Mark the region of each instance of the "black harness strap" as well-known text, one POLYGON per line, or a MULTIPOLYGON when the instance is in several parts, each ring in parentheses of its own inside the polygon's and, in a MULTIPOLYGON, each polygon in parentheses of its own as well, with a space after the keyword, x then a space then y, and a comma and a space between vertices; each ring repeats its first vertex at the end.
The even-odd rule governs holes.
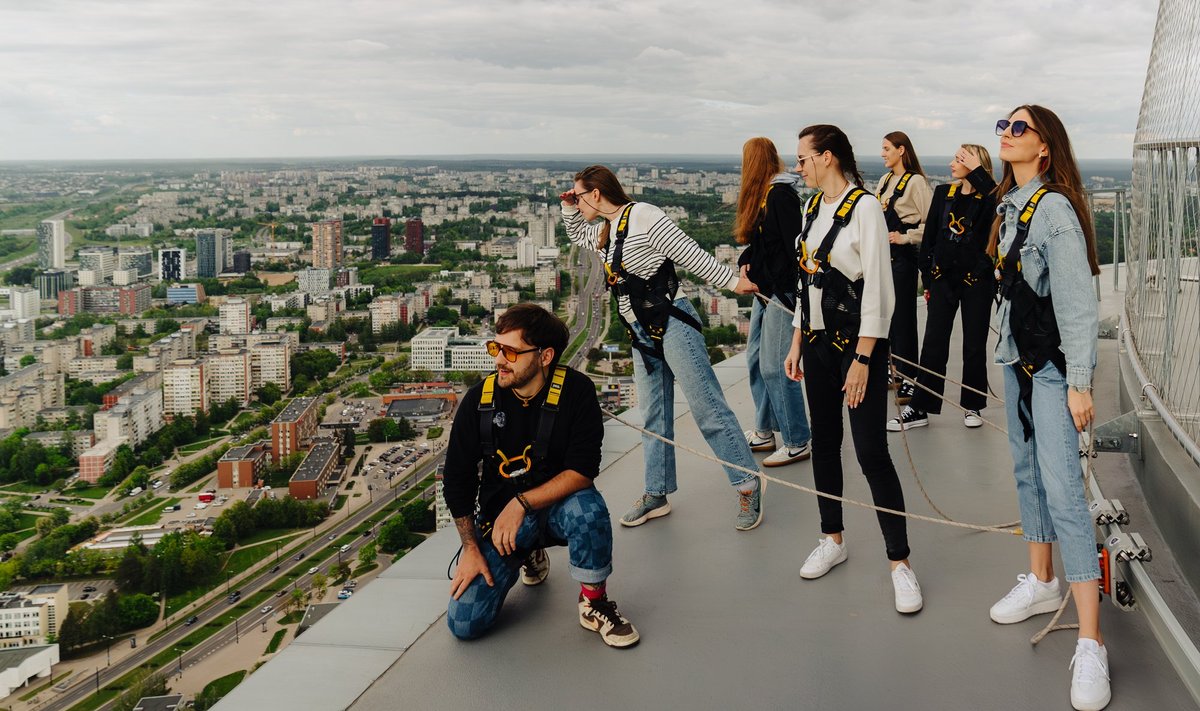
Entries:
POLYGON ((854 188, 844 199, 835 213, 831 227, 810 259, 814 267, 809 267, 806 241, 816 216, 822 193, 814 195, 807 206, 805 224, 799 239, 801 247, 800 276, 798 288, 802 311, 802 333, 809 343, 815 343, 822 338, 839 351, 845 351, 857 337, 861 312, 862 278, 852 282, 830 262, 829 256, 839 233, 850 221, 854 210, 860 199, 868 193, 860 188, 854 188), (826 328, 816 332, 810 327, 811 309, 808 289, 809 285, 822 290, 821 306, 826 328))
POLYGON ((962 273, 962 280, 950 286, 957 288, 963 285, 971 287, 980 282, 990 267, 990 262, 972 265, 964 270, 961 263, 962 257, 972 254, 969 249, 972 232, 983 206, 983 194, 976 189, 968 199, 968 208, 959 214, 954 210, 966 194, 958 193, 959 183, 951 183, 942 208, 941 235, 934 250, 930 274, 933 281, 939 281, 945 274, 946 269, 951 269, 955 273, 962 273))
POLYGON ((1040 296, 1026 280, 1021 270, 1020 251, 1028 237, 1030 224, 1040 202, 1051 190, 1042 186, 1030 198, 1024 207, 1017 223, 1017 232, 1009 249, 997 264, 996 274, 999 284, 997 304, 1004 298, 1010 301, 1009 326, 1018 350, 1019 361, 1012 365, 1017 375, 1020 394, 1018 412, 1026 442, 1032 435, 1032 376, 1050 362, 1065 375, 1065 357, 1061 350, 1061 338, 1053 308, 1052 295, 1040 296))
POLYGON ((666 258, 650 279, 644 279, 625 270, 622 257, 624 242, 628 234, 630 213, 635 203, 631 203, 625 207, 619 220, 611 264, 608 260, 607 247, 605 256, 607 277, 606 286, 618 301, 618 316, 628 332, 633 346, 645 355, 652 356, 660 360, 664 358, 662 340, 669 324, 669 320, 672 316, 701 333, 703 327, 699 321, 675 305, 674 300, 679 287, 679 282, 672 260, 666 258), (636 319, 651 340, 651 345, 645 345, 619 310, 619 297, 623 295, 627 296, 636 319))
POLYGON ((546 456, 559 407, 559 403, 566 376, 566 367, 558 365, 552 375, 548 393, 540 409, 534 441, 523 450, 520 454, 510 457, 497 448, 493 431, 495 414, 495 391, 496 373, 491 373, 484 381, 480 401, 477 409, 480 414, 480 442, 486 466, 494 466, 502 477, 512 479, 525 476, 530 478, 521 481, 528 483, 528 489, 545 481, 545 473, 532 474, 540 467, 546 456), (509 469, 510 465, 524 465, 517 469, 509 469))

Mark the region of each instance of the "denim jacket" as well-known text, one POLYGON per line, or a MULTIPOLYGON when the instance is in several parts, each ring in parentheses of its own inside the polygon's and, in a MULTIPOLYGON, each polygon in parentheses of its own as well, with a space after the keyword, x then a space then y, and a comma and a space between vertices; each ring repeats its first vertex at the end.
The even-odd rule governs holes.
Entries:
MULTIPOLYGON (((1040 297, 1053 293, 1053 306, 1066 363, 1066 381, 1070 386, 1090 387, 1097 357, 1098 311, 1083 233, 1070 201, 1064 195, 1049 193, 1041 200, 1030 225, 1028 237, 1020 252, 1023 277, 1040 297)), ((1015 237, 1018 217, 1031 196, 1043 183, 1040 178, 1035 178, 1024 186, 1009 190, 997 207, 997 213, 1003 216, 997 254, 1004 256, 1015 237)), ((1010 302, 1003 299, 999 308, 1000 336, 994 362, 1005 364, 1015 363, 1019 357, 1009 322, 1010 302)))

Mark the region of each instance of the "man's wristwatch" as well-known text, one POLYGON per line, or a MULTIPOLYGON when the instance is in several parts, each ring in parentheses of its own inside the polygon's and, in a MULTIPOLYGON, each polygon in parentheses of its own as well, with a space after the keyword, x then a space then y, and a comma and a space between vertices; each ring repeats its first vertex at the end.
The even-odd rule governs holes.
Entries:
POLYGON ((869 355, 859 354, 861 353, 857 353, 853 356, 853 360, 864 365, 869 365, 871 359, 869 355))

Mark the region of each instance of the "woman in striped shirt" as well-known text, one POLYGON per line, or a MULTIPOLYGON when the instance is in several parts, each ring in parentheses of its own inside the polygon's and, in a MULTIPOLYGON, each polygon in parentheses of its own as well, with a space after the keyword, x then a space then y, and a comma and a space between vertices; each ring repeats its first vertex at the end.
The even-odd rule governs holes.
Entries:
MULTIPOLYGON (((717 458, 756 471, 757 464, 712 369, 698 316, 688 298, 678 297, 679 286, 674 269, 675 264, 715 286, 744 294, 758 290, 748 278, 720 263, 674 224, 657 206, 631 201, 610 168, 596 165, 576 173, 573 189, 562 194, 562 212, 568 236, 575 245, 601 253, 610 286, 617 298, 619 315, 629 330, 634 348, 635 381, 646 430, 674 439, 674 387, 677 380, 703 435, 717 458)), ((620 520, 624 526, 638 526, 651 519, 671 513, 667 496, 677 490, 675 448, 644 434, 645 492, 620 520)), ((740 506, 735 526, 739 531, 757 528, 762 519, 761 491, 757 477, 726 465, 728 479, 737 492, 740 506)))

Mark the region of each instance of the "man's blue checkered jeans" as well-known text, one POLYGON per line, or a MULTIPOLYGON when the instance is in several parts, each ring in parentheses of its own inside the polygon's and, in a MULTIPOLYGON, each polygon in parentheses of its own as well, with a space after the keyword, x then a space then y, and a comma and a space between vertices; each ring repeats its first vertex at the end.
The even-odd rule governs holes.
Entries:
MULTIPOLYGON (((547 524, 550 535, 568 543, 571 577, 580 583, 595 584, 604 582, 612 572, 612 532, 610 516, 603 497, 593 486, 570 495, 550 508, 547 515, 547 524)), ((480 542, 480 547, 493 578, 494 586, 490 588, 482 576, 478 576, 457 600, 451 598, 446 619, 451 632, 460 639, 472 639, 481 636, 493 625, 501 610, 506 596, 518 579, 522 560, 504 559, 489 539, 480 542)), ((538 514, 527 515, 517 533, 516 543, 520 550, 532 549, 538 542, 538 514)))

